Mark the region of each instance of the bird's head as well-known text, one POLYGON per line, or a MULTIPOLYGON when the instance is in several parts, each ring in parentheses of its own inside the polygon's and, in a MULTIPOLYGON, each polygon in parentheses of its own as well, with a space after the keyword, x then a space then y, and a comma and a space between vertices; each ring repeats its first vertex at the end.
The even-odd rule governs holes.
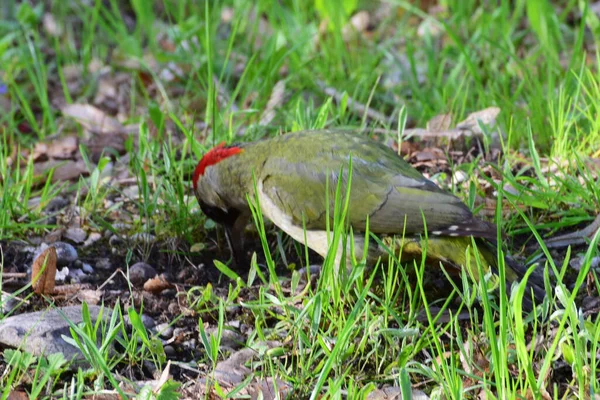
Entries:
POLYGON ((225 229, 227 240, 231 249, 235 264, 239 267, 247 266, 243 250, 243 236, 242 238, 244 215, 236 205, 241 200, 232 198, 235 191, 231 189, 233 185, 239 184, 239 179, 235 179, 231 163, 223 162, 245 151, 239 146, 225 146, 224 141, 206 153, 196 166, 192 178, 193 189, 201 209, 206 216, 214 221, 223 225, 225 229))
POLYGON ((231 172, 227 170, 219 171, 223 161, 244 151, 241 147, 233 145, 227 146, 222 142, 207 152, 202 158, 197 165, 192 176, 192 183, 194 192, 202 210, 208 217, 217 222, 227 224, 228 222, 232 223, 237 217, 227 204, 228 202, 223 195, 227 190, 229 185, 233 184, 233 177, 229 176, 231 172))

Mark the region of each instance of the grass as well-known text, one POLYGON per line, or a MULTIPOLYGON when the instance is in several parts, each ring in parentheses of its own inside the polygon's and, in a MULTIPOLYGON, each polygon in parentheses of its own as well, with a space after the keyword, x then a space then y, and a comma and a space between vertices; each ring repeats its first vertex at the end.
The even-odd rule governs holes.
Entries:
MULTIPOLYGON (((600 293, 596 274, 589 266, 598 253, 598 233, 590 243, 557 255, 544 247, 544 237, 589 223, 598 213, 600 184, 588 158, 599 157, 600 129, 598 118, 600 91, 599 55, 587 50, 597 48, 599 20, 584 2, 501 0, 494 7, 475 0, 445 0, 443 12, 431 15, 409 1, 369 2, 340 1, 346 6, 332 7, 321 1, 190 1, 122 2, 98 0, 31 4, 9 1, 0 10, 0 78, 10 105, 0 114, 0 249, 10 240, 39 238, 57 227, 43 210, 57 195, 67 196, 77 207, 86 230, 119 232, 116 223, 129 223, 127 234, 153 234, 160 243, 175 240, 174 257, 214 256, 205 250, 217 227, 202 215, 190 190, 190 175, 198 159, 217 142, 251 141, 288 131, 332 127, 383 128, 391 140, 401 136, 404 111, 410 125, 422 127, 434 116, 451 112, 455 122, 482 108, 500 107, 501 155, 490 173, 479 159, 450 167, 431 178, 453 191, 478 212, 477 198, 497 193, 496 220, 514 241, 513 251, 561 278, 536 313, 521 312, 524 284, 490 295, 493 277, 476 281, 464 272, 444 302, 430 298, 424 259, 400 266, 393 257, 369 270, 360 259, 349 274, 338 273, 332 257, 326 257, 319 280, 304 288, 299 272, 280 273, 293 260, 309 265, 306 249, 280 236, 273 247, 273 230, 255 209, 254 220, 261 251, 253 261, 248 279, 242 280, 222 262, 215 265, 234 280, 190 289, 186 300, 198 319, 200 358, 185 366, 210 374, 227 355, 219 347, 225 324, 238 308, 252 329, 244 346, 258 349, 257 376, 278 378, 293 387, 296 398, 362 398, 383 383, 418 389, 435 398, 591 398, 598 395, 600 322, 596 314, 584 315, 579 306, 583 288, 596 298, 600 293), (69 134, 86 135, 77 123, 61 116, 61 104, 94 102, 104 80, 118 75, 114 99, 96 103, 100 109, 111 109, 123 124, 139 124, 139 132, 125 139, 125 158, 105 153, 95 162, 82 141, 79 149, 89 173, 75 181, 52 181, 53 172, 39 174, 32 150, 36 143, 69 134), (368 10, 372 18, 387 6, 368 34, 344 35, 344 26, 356 10, 368 10), (116 201, 126 189, 109 178, 116 168, 124 168, 134 180, 139 196, 129 201, 116 201), (352 107, 351 99, 389 117, 378 121, 352 107), (283 100, 268 110, 275 88, 285 84, 283 100), (41 27, 46 14, 52 15, 59 33, 41 27), (457 170, 470 172, 466 182, 454 182, 451 175, 457 170), (451 313, 446 321, 428 310, 434 305, 451 313), (418 35, 420 20, 427 20, 433 34, 418 35), (342 94, 339 101, 324 92, 322 83, 342 94), (578 256, 584 261, 579 271, 573 271, 568 263, 578 256), (268 339, 281 341, 274 349, 259 348, 268 339), (205 331, 205 324, 217 325, 217 335, 205 331), (468 318, 458 319, 457 303, 468 318), (521 243, 540 245, 533 251, 521 243), (275 117, 262 124, 270 110, 275 117)), ((92 393, 121 391, 122 365, 139 366, 148 361, 163 371, 166 361, 162 344, 137 322, 132 334, 123 328, 124 315, 114 312, 103 343, 118 342, 125 350, 121 358, 112 360, 105 345, 97 349, 94 328, 73 327, 73 338, 89 357, 91 369, 64 373, 64 361, 3 350, 0 381, 4 397, 14 388, 25 388, 31 396, 81 398, 92 393)), ((342 193, 331 243, 352 233, 343 229, 344 202, 342 193)), ((127 264, 151 258, 151 248, 138 244, 127 253, 127 264)), ((139 322, 139 314, 131 307, 128 319, 139 322)), ((1 256, 4 271, 12 263, 1 256)))

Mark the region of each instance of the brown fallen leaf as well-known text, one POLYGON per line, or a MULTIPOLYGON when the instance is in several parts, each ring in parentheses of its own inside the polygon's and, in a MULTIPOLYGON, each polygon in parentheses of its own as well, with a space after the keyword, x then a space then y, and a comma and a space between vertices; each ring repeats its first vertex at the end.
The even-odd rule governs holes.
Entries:
POLYGON ((105 291, 100 290, 88 289, 84 289, 77 292, 77 298, 81 301, 91 305, 95 305, 99 304, 102 297, 105 291))
POLYGON ((63 136, 48 143, 47 148, 47 156, 51 158, 60 159, 71 159, 78 150, 78 140, 76 136, 71 135, 67 136, 63 136))
POLYGON ((29 395, 25 392, 16 390, 12 390, 8 395, 8 396, 7 400, 29 400, 29 395))
POLYGON ((159 275, 155 277, 146 281, 143 286, 144 290, 157 295, 163 291, 174 286, 171 283, 167 281, 163 275, 159 275))
POLYGON ((452 123, 453 117, 451 113, 445 113, 447 114, 442 114, 435 116, 428 121, 426 127, 427 130, 433 132, 440 132, 449 130, 452 123))
POLYGON ((70 104, 65 106, 61 110, 64 116, 70 117, 74 119, 86 129, 92 133, 101 134, 108 134, 123 133, 125 130, 123 125, 118 121, 101 110, 89 104, 70 104))
POLYGON ((36 294, 50 294, 54 291, 57 261, 56 249, 53 247, 47 247, 34 261, 32 267, 32 286, 36 294))
POLYGON ((34 176, 46 175, 54 167, 54 172, 52 178, 52 182, 67 181, 77 179, 81 176, 84 176, 90 174, 83 160, 68 160, 66 161, 51 160, 34 164, 34 176))
POLYGON ((466 119, 456 124, 456 128, 460 130, 469 130, 475 134, 483 134, 479 126, 479 122, 492 128, 495 126, 497 117, 501 111, 501 109, 497 107, 489 107, 479 111, 469 114, 466 119))

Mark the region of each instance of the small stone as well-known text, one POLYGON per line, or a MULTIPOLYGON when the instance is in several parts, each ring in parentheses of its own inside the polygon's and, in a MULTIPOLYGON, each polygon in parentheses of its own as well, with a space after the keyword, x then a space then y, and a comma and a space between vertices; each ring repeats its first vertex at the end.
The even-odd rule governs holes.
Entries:
POLYGON ((186 329, 179 327, 175 328, 174 328, 172 336, 177 338, 180 337, 180 340, 184 337, 187 331, 186 329))
POLYGON ((163 323, 156 326, 155 329, 159 336, 164 339, 168 339, 172 337, 173 336, 174 328, 168 323, 163 323))
POLYGON ((92 274, 94 271, 93 267, 90 264, 86 263, 82 263, 82 268, 83 272, 87 273, 88 274, 92 274))
POLYGON ((177 354, 176 351, 173 346, 169 345, 165 345, 163 349, 164 349, 165 355, 168 358, 175 358, 177 354))
POLYGON ((108 258, 102 258, 104 259, 99 259, 96 263, 96 268, 107 270, 111 270, 113 269, 113 265, 112 264, 108 258))
POLYGON ((49 213, 58 211, 64 208, 69 205, 69 201, 63 197, 59 196, 57 196, 53 198, 53 199, 49 201, 47 205, 44 209, 45 212, 49 213))
POLYGON ((469 178, 467 174, 464 171, 460 170, 456 170, 453 176, 454 183, 458 184, 463 182, 467 180, 469 178))
POLYGON ((151 329, 155 327, 156 325, 156 321, 151 317, 145 314, 142 314, 142 322, 145 328, 147 329, 151 329))
POLYGON ((96 242, 102 238, 102 236, 100 233, 96 232, 91 232, 88 237, 85 241, 83 245, 85 247, 89 246, 96 242))
POLYGON ((154 243, 156 239, 154 235, 147 233, 138 233, 131 236, 131 240, 135 242, 143 243, 148 244, 154 243))
POLYGON ((65 282, 66 278, 69 276, 70 272, 69 268, 67 267, 63 267, 62 269, 56 272, 55 279, 56 282, 65 282))
POLYGON ((83 243, 86 240, 87 234, 82 228, 69 228, 64 232, 63 237, 77 244, 83 243))
POLYGON ((157 271, 150 265, 143 262, 139 262, 129 267, 129 278, 131 282, 134 286, 141 286, 148 280, 153 278, 157 275, 157 271))
POLYGON ((80 269, 72 269, 69 273, 69 278, 71 279, 71 283, 80 283, 86 279, 87 279, 87 275, 80 269))
POLYGON ((139 198, 139 188, 136 184, 135 186, 130 186, 126 188, 122 191, 124 197, 129 198, 127 199, 135 200, 139 198))
POLYGON ((28 204, 27 205, 29 209, 34 209, 38 207, 41 203, 41 197, 33 197, 28 200, 28 204))
MULTIPOLYGON (((231 329, 223 329, 221 333, 220 344, 221 346, 236 350, 240 348, 244 345, 245 341, 245 337, 236 331, 231 329)), ((206 333, 211 336, 214 336, 218 334, 218 328, 214 327, 206 329, 206 333)))
POLYGON ((63 242, 56 242, 51 246, 54 246, 56 250, 57 256, 57 266, 67 266, 69 265, 78 259, 77 251, 73 245, 63 242))
POLYGON ((192 338, 192 339, 187 340, 182 343, 182 347, 185 349, 192 350, 196 348, 197 347, 197 343, 196 339, 192 338))
POLYGON ((124 240, 118 235, 114 234, 111 237, 110 235, 109 244, 111 247, 115 247, 120 246, 124 244, 124 240))
POLYGON ((120 222, 112 225, 112 226, 115 231, 122 232, 128 231, 132 228, 131 224, 125 223, 120 223, 120 222))

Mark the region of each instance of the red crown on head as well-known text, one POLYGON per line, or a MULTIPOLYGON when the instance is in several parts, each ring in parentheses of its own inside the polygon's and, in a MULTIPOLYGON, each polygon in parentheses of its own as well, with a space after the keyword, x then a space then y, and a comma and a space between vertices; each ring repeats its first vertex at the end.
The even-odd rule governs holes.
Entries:
POLYGON ((193 187, 196 191, 198 179, 203 175, 206 169, 210 166, 214 165, 227 158, 240 153, 244 150, 242 148, 235 146, 225 146, 225 142, 222 142, 210 150, 205 154, 197 165, 194 171, 192 179, 193 187))

